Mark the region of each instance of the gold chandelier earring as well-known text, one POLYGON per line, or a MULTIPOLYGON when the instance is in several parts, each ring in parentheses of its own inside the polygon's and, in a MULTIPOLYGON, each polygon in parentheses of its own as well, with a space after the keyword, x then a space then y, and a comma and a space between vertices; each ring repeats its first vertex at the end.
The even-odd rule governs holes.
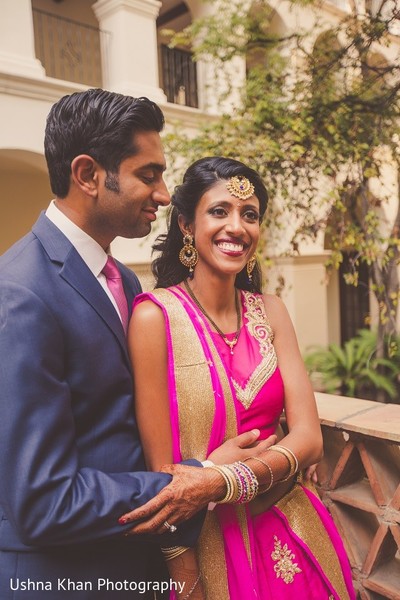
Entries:
POLYGON ((256 263, 256 255, 254 254, 247 263, 247 264, 246 268, 249 282, 250 284, 252 281, 252 273, 255 267, 256 263))
POLYGON ((198 261, 198 253, 193 243, 194 239, 191 234, 185 234, 183 238, 183 247, 180 251, 179 255, 179 259, 182 264, 189 269, 189 277, 193 279, 194 268, 198 261))

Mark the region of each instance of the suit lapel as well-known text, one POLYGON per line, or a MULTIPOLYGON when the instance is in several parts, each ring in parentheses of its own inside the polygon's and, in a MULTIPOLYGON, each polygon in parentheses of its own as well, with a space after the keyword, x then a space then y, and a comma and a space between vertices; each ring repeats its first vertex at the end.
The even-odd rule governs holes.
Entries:
POLYGON ((130 319, 132 312, 133 302, 137 294, 139 294, 141 290, 134 290, 132 284, 126 276, 122 269, 121 274, 123 285, 124 291, 127 299, 128 307, 128 318, 130 319))
POLYGON ((32 230, 41 242, 51 261, 60 264, 59 275, 80 294, 83 299, 88 302, 110 329, 117 339, 124 353, 126 359, 129 364, 126 340, 122 324, 113 305, 102 287, 74 247, 59 229, 42 213, 32 230))

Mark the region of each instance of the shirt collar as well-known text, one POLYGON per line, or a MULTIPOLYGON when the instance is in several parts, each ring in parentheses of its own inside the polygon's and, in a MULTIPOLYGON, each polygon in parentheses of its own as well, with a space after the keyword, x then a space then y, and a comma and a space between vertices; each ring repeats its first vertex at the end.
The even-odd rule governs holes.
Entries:
POLYGON ((53 222, 67 238, 75 248, 83 260, 96 277, 98 277, 106 263, 107 259, 107 254, 97 242, 74 223, 62 212, 56 206, 53 199, 45 213, 49 220, 53 222))

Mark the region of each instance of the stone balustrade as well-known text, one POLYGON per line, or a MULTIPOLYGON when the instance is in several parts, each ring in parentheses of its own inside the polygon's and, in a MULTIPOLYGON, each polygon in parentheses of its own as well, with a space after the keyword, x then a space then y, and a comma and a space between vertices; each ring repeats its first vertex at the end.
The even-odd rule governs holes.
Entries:
POLYGON ((323 501, 331 513, 344 542, 352 568, 355 587, 361 600, 380 600, 385 599, 400 600, 400 405, 387 404, 320 393, 316 393, 318 407, 324 439, 324 457, 318 468, 319 492, 323 501))

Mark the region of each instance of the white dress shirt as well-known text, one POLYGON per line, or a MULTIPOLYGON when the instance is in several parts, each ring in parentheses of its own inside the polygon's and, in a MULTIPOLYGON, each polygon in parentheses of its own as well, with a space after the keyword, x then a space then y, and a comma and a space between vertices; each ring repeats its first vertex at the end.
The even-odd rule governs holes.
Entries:
POLYGON ((48 219, 64 234, 74 247, 90 270, 99 282, 112 303, 120 319, 122 318, 113 296, 108 287, 106 278, 102 271, 107 261, 108 255, 104 250, 97 242, 74 223, 62 212, 56 206, 53 199, 45 213, 48 219))

